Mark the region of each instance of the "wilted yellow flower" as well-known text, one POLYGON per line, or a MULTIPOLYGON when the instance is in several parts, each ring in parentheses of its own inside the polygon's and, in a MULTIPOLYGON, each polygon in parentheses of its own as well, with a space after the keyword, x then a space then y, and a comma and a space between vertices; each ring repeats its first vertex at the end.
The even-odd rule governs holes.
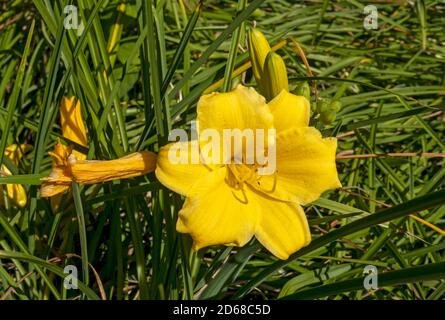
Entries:
POLYGON ((72 156, 68 158, 70 169, 75 182, 82 184, 92 184, 109 181, 117 179, 122 179, 140 176, 146 174, 155 170, 156 162, 156 154, 149 151, 142 151, 133 153, 115 160, 79 160, 72 156))
POLYGON ((53 164, 51 172, 49 176, 42 179, 42 184, 40 193, 42 197, 52 197, 61 193, 70 188, 72 182, 74 181, 80 184, 92 184, 104 182, 112 180, 129 178, 143 175, 148 173, 154 171, 156 163, 156 154, 152 152, 146 151, 136 152, 115 160, 78 160, 74 155, 71 148, 63 145, 59 141, 56 145, 54 152, 50 153, 53 159, 53 164))
MULTIPOLYGON (((72 176, 70 168, 68 165, 68 157, 72 154, 72 149, 58 142, 55 147, 53 152, 49 152, 52 158, 52 169, 49 176, 42 179, 42 183, 40 193, 41 197, 51 197, 62 193, 70 188, 72 180, 72 176)), ((56 206, 58 204, 53 204, 56 206)))
MULTIPOLYGON (((115 160, 86 160, 86 155, 75 150, 58 142, 55 147, 54 151, 50 153, 52 160, 52 169, 49 176, 42 179, 42 183, 40 194, 43 197, 53 197, 59 195, 70 188, 72 182, 74 181, 80 184, 93 184, 118 179, 130 178, 142 175, 154 171, 156 162, 156 155, 148 151, 136 152, 115 160)), ((75 98, 63 98, 60 108, 61 116, 61 124, 63 136, 76 143, 83 146, 87 146, 87 140, 86 131, 81 113, 80 104, 75 98)), ((56 208, 57 204, 53 203, 56 208)))
MULTIPOLYGON (((19 184, 7 184, 6 186, 8 198, 12 200, 15 205, 22 208, 26 206, 27 200, 27 196, 25 188, 19 184)), ((23 155, 25 153, 31 149, 32 145, 22 144, 19 146, 15 144, 12 144, 5 149, 5 156, 9 158, 17 167, 19 162, 23 155)), ((10 170, 3 164, 1 167, 1 174, 8 176, 12 174, 10 170)), ((3 204, 3 188, 0 184, 0 204, 3 204)))
POLYGON ((194 155, 196 142, 178 142, 162 147, 158 156, 156 175, 162 184, 187 197, 180 212, 176 227, 178 232, 191 234, 195 250, 206 246, 219 244, 243 246, 254 236, 271 252, 280 259, 287 259, 290 255, 309 243, 311 237, 305 213, 301 206, 316 200, 324 191, 340 187, 335 161, 337 143, 335 138, 323 138, 317 129, 309 126, 310 103, 303 97, 294 95, 284 90, 268 104, 254 89, 238 86, 234 91, 226 93, 218 93, 202 96, 197 107, 199 134, 210 127, 220 131, 227 129, 276 129, 276 172, 270 175, 258 175, 259 163, 249 164, 246 160, 245 149, 236 149, 235 158, 244 161, 210 165, 199 163, 171 162, 170 151, 183 152, 188 150, 191 154, 191 158, 200 158, 201 154, 194 155), (186 144, 185 148, 177 147, 186 144))

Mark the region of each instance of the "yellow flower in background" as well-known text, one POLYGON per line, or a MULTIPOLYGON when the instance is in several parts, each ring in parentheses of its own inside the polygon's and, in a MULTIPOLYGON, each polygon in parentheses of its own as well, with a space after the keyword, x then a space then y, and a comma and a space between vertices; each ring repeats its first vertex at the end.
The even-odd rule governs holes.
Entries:
MULTIPOLYGON (((93 184, 118 179, 130 178, 143 175, 148 173, 154 171, 156 163, 156 155, 152 152, 146 151, 136 152, 115 160, 86 160, 86 155, 58 142, 53 150, 50 154, 52 158, 52 169, 48 177, 43 178, 40 193, 41 197, 51 197, 58 196, 62 193, 70 188, 72 182, 74 181, 80 184, 93 184)), ((63 98, 60 109, 62 133, 64 137, 83 146, 87 146, 87 139, 85 126, 83 121, 79 102, 74 98, 63 98)))
MULTIPOLYGON (((15 205, 22 208, 26 206, 27 202, 27 196, 25 188, 19 184, 7 184, 6 186, 8 198, 12 200, 15 205)), ((32 147, 31 145, 23 144, 20 145, 12 144, 5 149, 5 156, 13 162, 17 166, 24 153, 28 152, 32 147)), ((5 165, 1 165, 1 174, 8 176, 12 174, 10 170, 5 165)), ((3 188, 0 184, 0 204, 4 205, 3 204, 3 188)))
MULTIPOLYGON (((187 151, 190 158, 199 158, 201 154, 193 155, 196 150, 193 146, 196 142, 178 142, 162 147, 158 156, 156 175, 162 184, 187 197, 180 212, 176 227, 178 232, 190 234, 194 241, 193 249, 219 244, 243 246, 254 236, 271 252, 280 259, 287 259, 289 255, 310 243, 311 237, 305 213, 301 206, 316 200, 324 191, 340 187, 335 161, 337 143, 335 138, 323 138, 318 130, 309 126, 310 103, 303 96, 296 96, 284 90, 268 104, 254 89, 238 86, 234 91, 226 93, 216 93, 202 96, 197 105, 197 117, 199 134, 210 127, 220 131, 226 129, 276 129, 276 172, 271 175, 258 175, 259 164, 235 163, 215 165, 210 166, 202 163, 179 163, 170 161, 170 150, 187 151), (184 148, 178 148, 178 144, 185 144, 184 148)), ((237 159, 246 159, 245 154, 240 154, 237 159)), ((246 151, 242 149, 236 152, 246 151)))

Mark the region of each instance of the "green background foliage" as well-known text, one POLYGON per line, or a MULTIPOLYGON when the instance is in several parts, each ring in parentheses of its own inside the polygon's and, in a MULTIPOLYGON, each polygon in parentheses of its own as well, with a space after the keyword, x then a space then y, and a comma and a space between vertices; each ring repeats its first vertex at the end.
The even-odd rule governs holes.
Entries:
POLYGON ((15 175, 0 177, 0 184, 21 183, 27 188, 28 204, 22 210, 7 201, 0 209, 0 299, 214 299, 225 298, 274 299, 278 298, 363 299, 443 299, 445 295, 444 235, 409 215, 415 215, 441 229, 445 229, 445 125, 444 106, 445 84, 445 6, 442 1, 374 1, 378 11, 378 30, 366 30, 363 26, 365 1, 207 0, 200 5, 194 0, 74 1, 15 0, 0 2, 0 159, 15 175), (318 101, 340 101, 341 108, 332 124, 324 125, 315 111, 312 122, 325 136, 338 136, 338 170, 344 188, 328 193, 306 208, 314 242, 285 261, 278 261, 254 240, 244 248, 210 247, 193 253, 189 236, 176 233, 175 224, 183 199, 160 185, 153 174, 134 179, 87 186, 73 185, 72 192, 65 194, 60 209, 53 213, 49 200, 39 198, 38 186, 51 167, 50 152, 61 135, 58 118, 58 106, 63 95, 74 95, 80 99, 89 137, 89 149, 75 148, 88 153, 88 159, 113 159, 137 150, 156 150, 166 142, 171 128, 187 128, 196 115, 196 103, 206 88, 221 79, 219 90, 229 90, 239 82, 255 86, 251 70, 232 76, 232 71, 248 62, 246 30, 253 25, 262 30, 273 45, 286 39, 289 43, 277 51, 286 61, 291 92, 297 92, 304 81, 311 85, 314 111, 318 101), (14 143, 28 143, 34 147, 17 166, 2 155, 5 147, 14 143), (78 265, 80 290, 66 290, 63 285, 64 265, 78 265), (375 265, 379 272, 379 290, 368 291, 363 288, 363 270, 366 265, 375 265), (63 28, 65 5, 77 6, 82 27, 77 30, 63 28), (310 65, 312 78, 295 46, 295 40, 301 46, 310 65))

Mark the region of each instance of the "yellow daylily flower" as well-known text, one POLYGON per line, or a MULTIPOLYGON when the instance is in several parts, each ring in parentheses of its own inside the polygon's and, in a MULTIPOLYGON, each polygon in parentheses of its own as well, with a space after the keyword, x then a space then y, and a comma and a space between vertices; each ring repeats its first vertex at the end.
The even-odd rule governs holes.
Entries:
MULTIPOLYGON (((8 198, 12 200, 15 205, 22 208, 26 206, 27 202, 27 196, 25 188, 19 184, 7 184, 6 186, 8 198)), ((5 156, 9 158, 17 167, 19 162, 23 155, 33 147, 31 145, 23 144, 20 145, 12 144, 5 149, 5 156)), ((1 165, 1 175, 12 175, 11 171, 5 165, 1 165)), ((3 204, 3 188, 0 184, 0 204, 4 205, 3 204)))
MULTIPOLYGON (((201 157, 192 153, 201 152, 192 146, 196 141, 171 143, 161 148, 158 157, 156 175, 160 182, 172 190, 187 197, 180 212, 176 227, 178 232, 191 234, 194 242, 193 247, 196 250, 207 246, 220 244, 243 246, 254 236, 273 254, 281 259, 287 259, 289 255, 310 243, 311 236, 304 210, 301 206, 317 199, 324 191, 340 187, 335 161, 337 144, 335 138, 323 138, 318 130, 309 126, 309 102, 303 97, 294 95, 284 90, 268 104, 253 88, 247 88, 240 85, 233 92, 223 93, 214 93, 200 98, 197 108, 198 133, 208 128, 213 128, 219 131, 226 129, 259 129, 276 128, 276 172, 271 175, 258 175, 259 164, 231 163, 210 166, 204 163, 170 162, 170 151, 182 152, 187 151, 190 158, 197 158, 201 157)), ((245 155, 238 155, 238 159, 246 159, 245 155)), ((246 152, 242 149, 236 152, 246 152)))

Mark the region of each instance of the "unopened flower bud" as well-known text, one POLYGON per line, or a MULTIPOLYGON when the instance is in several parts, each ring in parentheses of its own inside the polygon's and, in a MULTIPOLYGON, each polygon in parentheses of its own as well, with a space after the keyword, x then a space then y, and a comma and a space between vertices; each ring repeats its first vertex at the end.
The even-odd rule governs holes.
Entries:
POLYGON ((267 57, 265 62, 264 71, 264 78, 262 79, 264 87, 264 93, 267 100, 269 101, 279 94, 283 90, 289 91, 288 83, 288 79, 287 74, 286 67, 282 58, 277 54, 273 52, 270 52, 267 57))
POLYGON ((248 34, 249 48, 249 52, 252 64, 253 73, 257 82, 260 88, 260 93, 262 90, 262 82, 261 77, 262 79, 264 65, 267 55, 271 52, 271 48, 267 40, 262 32, 255 28, 250 30, 248 34))
POLYGON ((320 115, 320 120, 321 120, 323 124, 328 125, 334 122, 336 118, 336 113, 328 109, 328 110, 323 111, 320 115))
POLYGON ((335 112, 339 112, 341 109, 341 102, 337 100, 333 101, 330 105, 330 109, 335 112))
POLYGON ((309 102, 310 100, 311 90, 309 85, 307 82, 303 82, 302 84, 297 87, 296 92, 297 95, 304 96, 309 102))

